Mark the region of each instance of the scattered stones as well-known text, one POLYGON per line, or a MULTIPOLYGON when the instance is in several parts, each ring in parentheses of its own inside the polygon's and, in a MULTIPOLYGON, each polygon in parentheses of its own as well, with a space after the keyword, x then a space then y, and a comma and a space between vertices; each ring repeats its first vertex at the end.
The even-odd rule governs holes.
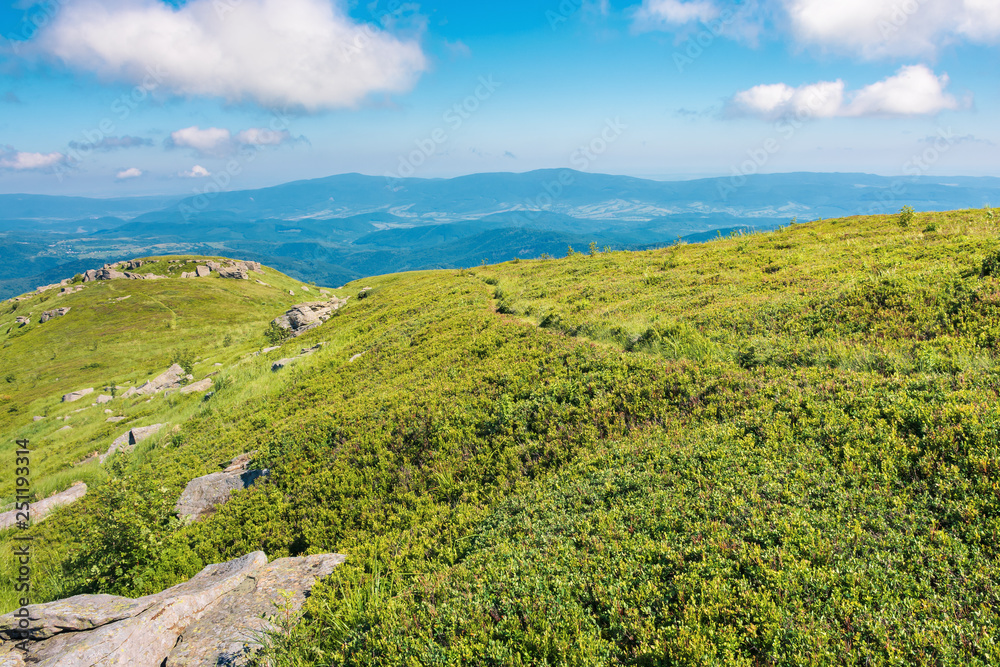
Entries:
POLYGON ((231 461, 223 471, 197 478, 189 482, 175 506, 176 513, 182 518, 196 521, 214 512, 216 507, 228 501, 233 491, 249 488, 260 480, 270 476, 269 470, 249 470, 252 454, 242 454, 231 461))
POLYGON ((90 394, 94 392, 94 388, 88 388, 72 392, 67 394, 62 397, 62 402, 68 403, 69 402, 73 402, 79 400, 85 396, 90 394))
POLYGON ((312 302, 297 305, 287 311, 284 315, 277 318, 273 321, 277 326, 290 331, 293 337, 297 337, 310 330, 319 326, 327 321, 341 308, 347 304, 347 299, 341 299, 334 297, 328 301, 322 302, 312 302))
POLYGON ((62 317, 70 312, 71 308, 67 307, 57 309, 43 312, 40 318, 40 323, 45 323, 50 320, 57 317, 62 317))
POLYGON ((30 317, 18 316, 15 320, 19 328, 30 324, 30 317))
POLYGON ((185 394, 208 391, 213 387, 213 383, 211 378, 205 378, 203 380, 193 383, 181 388, 180 393, 185 394))
POLYGON ((301 286, 302 291, 307 292, 309 292, 310 291, 308 287, 306 286, 301 286))
POLYGON ((43 420, 45 418, 41 416, 34 416, 33 419, 34 422, 38 422, 43 420))
POLYGON ((105 409, 104 412, 104 413, 109 415, 113 414, 113 410, 109 409, 105 409))
POLYGON ((224 365, 221 363, 214 363, 213 366, 216 367, 220 367, 224 365))
MULTIPOLYGON (((38 667, 176 667, 200 665, 238 665, 245 646, 258 647, 254 639, 275 626, 267 619, 276 617, 284 600, 281 591, 292 593, 289 602, 293 612, 297 611, 316 581, 327 576, 346 559, 339 553, 279 559, 269 564, 263 552, 255 552, 227 563, 211 565, 188 581, 155 595, 134 599, 103 595, 82 595, 46 604, 29 606, 26 631, 29 637, 24 661, 38 667)), ((0 655, 7 654, 19 633, 20 619, 12 613, 0 617, 0 655)))
POLYGON ((96 402, 99 405, 107 404, 113 400, 112 396, 102 394, 97 397, 96 402))
MULTIPOLYGON (((82 482, 76 482, 67 489, 35 503, 30 504, 30 518, 33 523, 39 522, 55 509, 75 502, 84 496, 87 491, 87 485, 82 482)), ((13 510, 0 514, 0 530, 6 529, 18 523, 17 510, 13 510)))
POLYGON ((301 357, 311 354, 319 350, 323 346, 322 342, 310 348, 303 348, 297 356, 289 358, 284 358, 274 362, 271 368, 272 372, 277 372, 301 357))
POLYGON ((70 295, 81 291, 85 288, 81 285, 73 287, 74 286, 67 287, 63 287, 61 290, 60 295, 70 295))
POLYGON ((271 286, 267 283, 258 279, 259 280, 256 280, 257 283, 264 286, 269 286, 267 287, 271 286))

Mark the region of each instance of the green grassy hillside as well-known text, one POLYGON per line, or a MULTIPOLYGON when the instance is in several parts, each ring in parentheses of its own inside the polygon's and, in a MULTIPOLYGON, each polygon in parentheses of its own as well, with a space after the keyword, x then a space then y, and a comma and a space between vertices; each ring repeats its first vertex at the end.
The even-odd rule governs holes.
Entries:
MULTIPOLYGON (((269 272, 270 291, 256 284, 171 280, 141 285, 146 290, 184 291, 176 304, 159 291, 118 303, 117 319, 135 326, 104 354, 86 349, 96 335, 83 329, 57 346, 43 327, 3 339, 4 364, 36 354, 8 391, 4 443, 25 435, 40 443, 40 473, 65 485, 79 472, 70 463, 120 432, 95 425, 65 441, 52 432, 59 394, 107 380, 122 384, 160 372, 178 350, 196 358, 196 378, 223 362, 215 396, 140 400, 126 408, 136 423, 169 422, 175 427, 89 474, 95 488, 84 500, 35 526, 38 595, 51 599, 87 590, 142 595, 190 577, 204 565, 262 548, 270 557, 335 551, 350 560, 313 591, 304 620, 274 634, 267 659, 274 665, 833 665, 987 665, 1000 663, 1000 364, 1000 229, 990 210, 919 215, 905 228, 896 217, 855 218, 789 226, 776 232, 638 253, 595 253, 454 271, 390 275, 353 283, 338 296, 374 287, 326 324, 267 356, 255 357, 266 323, 294 302, 287 279, 269 272), (181 526, 169 511, 187 481, 248 450, 273 475, 199 523, 181 526), (270 361, 320 342, 324 348, 275 374, 270 361), (159 313, 149 329, 129 312, 159 313)), ((132 283, 114 283, 72 296, 95 316, 113 288, 135 290, 132 283)), ((12 572, 8 533, 0 535, 0 567, 12 572)), ((117 331, 109 314, 102 331, 117 331)))

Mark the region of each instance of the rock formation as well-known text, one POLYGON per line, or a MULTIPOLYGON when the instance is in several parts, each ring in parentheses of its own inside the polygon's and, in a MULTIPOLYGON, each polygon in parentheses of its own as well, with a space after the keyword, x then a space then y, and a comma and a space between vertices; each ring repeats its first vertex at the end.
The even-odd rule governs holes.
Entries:
MULTIPOLYGON (((76 482, 67 489, 35 503, 30 504, 30 518, 33 523, 39 522, 55 509, 75 502, 84 496, 87 491, 87 485, 82 482, 76 482)), ((18 512, 16 509, 0 514, 0 530, 10 528, 18 522, 18 512)))
POLYGON ((292 337, 297 337, 310 330, 319 326, 329 320, 335 312, 347 304, 347 299, 341 299, 334 297, 328 301, 303 303, 295 306, 272 322, 278 326, 291 332, 292 337))
POLYGON ((15 320, 19 328, 30 324, 30 317, 18 316, 15 320))
POLYGON ((80 390, 64 395, 62 398, 62 402, 74 402, 94 392, 94 388, 88 388, 80 390))
POLYGON ((71 308, 67 307, 57 309, 43 312, 40 318, 40 323, 44 323, 54 318, 63 316, 70 312, 71 308))
POLYGON ((51 603, 28 606, 27 628, 20 630, 14 612, 0 618, 0 664, 48 667, 182 667, 244 664, 245 657, 259 647, 255 642, 260 633, 274 627, 268 619, 276 616, 283 601, 280 591, 291 591, 290 606, 297 611, 316 581, 327 576, 346 559, 339 553, 280 559, 269 564, 264 553, 256 552, 227 563, 211 565, 188 581, 154 595, 133 599, 104 595, 81 595, 51 603), (22 653, 14 644, 26 637, 27 653, 22 653))
POLYGON ((166 372, 138 387, 132 387, 122 394, 123 399, 129 397, 136 395, 152 395, 166 390, 182 388, 183 384, 182 380, 186 380, 193 379, 193 377, 185 374, 183 368, 178 364, 173 364, 166 372))
POLYGON ((197 520, 214 512, 216 507, 228 501, 233 491, 249 488, 263 478, 267 478, 271 473, 267 470, 249 470, 251 454, 243 454, 233 459, 223 471, 197 478, 189 482, 174 508, 179 517, 197 520))

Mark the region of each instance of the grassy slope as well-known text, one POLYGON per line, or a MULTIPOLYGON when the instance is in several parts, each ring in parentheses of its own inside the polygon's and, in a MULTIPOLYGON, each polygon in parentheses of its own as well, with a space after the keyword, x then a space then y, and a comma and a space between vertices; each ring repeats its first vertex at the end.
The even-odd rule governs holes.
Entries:
MULTIPOLYGON (((172 406, 187 418, 180 431, 141 448, 114 473, 173 500, 187 481, 242 451, 259 450, 257 461, 274 472, 270 483, 242 494, 199 525, 154 527, 156 546, 128 578, 130 593, 154 591, 196 572, 203 564, 262 547, 272 556, 338 550, 352 557, 310 600, 308 621, 276 639, 276 664, 990 664, 998 661, 1000 528, 1000 376, 995 349, 1000 333, 1000 280, 980 274, 984 258, 998 251, 997 226, 980 211, 919 215, 913 227, 901 230, 890 217, 801 224, 778 232, 649 252, 512 263, 472 271, 407 274, 365 280, 376 289, 323 327, 288 345, 329 344, 277 376, 259 357, 228 367, 216 398, 172 406)), ((94 526, 115 485, 107 484, 76 506, 32 529, 42 547, 37 558, 40 595, 52 597, 95 588, 71 565, 73 553, 94 553, 94 526)))

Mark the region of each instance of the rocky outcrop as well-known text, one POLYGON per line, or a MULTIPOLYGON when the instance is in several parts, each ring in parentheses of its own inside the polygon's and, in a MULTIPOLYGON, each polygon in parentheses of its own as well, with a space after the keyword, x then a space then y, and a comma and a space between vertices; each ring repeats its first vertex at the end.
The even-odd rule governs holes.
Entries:
POLYGON ((70 312, 71 308, 67 307, 57 309, 43 312, 40 318, 40 323, 45 323, 50 320, 57 317, 62 317, 70 312))
POLYGON ((243 454, 232 460, 223 471, 197 478, 188 483, 175 506, 176 513, 183 519, 197 520, 213 513, 217 507, 228 501, 233 491, 246 489, 257 483, 260 479, 267 478, 270 474, 269 470, 249 470, 251 455, 243 454))
POLYGON ((80 390, 64 395, 62 398, 62 402, 68 403, 70 402, 74 402, 94 392, 94 388, 88 388, 80 390))
POLYGON ((229 562, 208 567, 188 581, 154 595, 133 599, 104 595, 82 595, 55 602, 28 607, 27 627, 22 635, 13 612, 0 618, 0 661, 12 655, 36 667, 186 667, 242 664, 242 657, 259 646, 254 642, 259 633, 275 627, 267 620, 277 615, 284 600, 281 591, 291 592, 290 607, 297 612, 316 581, 330 575, 346 558, 339 553, 280 559, 269 564, 261 551, 229 562), (21 654, 12 645, 27 635, 27 654, 21 654))
POLYGON ((327 321, 341 308, 347 304, 347 299, 341 299, 334 297, 328 301, 312 302, 296 305, 284 314, 272 321, 278 326, 291 332, 292 337, 297 337, 310 330, 319 326, 327 321))
POLYGON ((132 387, 122 394, 123 399, 129 397, 136 395, 144 396, 159 393, 163 391, 182 388, 185 380, 193 379, 192 376, 185 374, 184 369, 178 364, 173 364, 167 371, 153 379, 146 382, 138 387, 132 387))
POLYGON ((156 434, 166 424, 155 424, 150 426, 134 428, 123 434, 114 440, 108 450, 98 458, 102 464, 106 458, 119 451, 130 451, 137 444, 156 434))
POLYGON ((30 324, 30 317, 18 316, 15 320, 19 328, 30 324))
POLYGON ((195 277, 207 277, 211 274, 211 269, 207 266, 196 266, 195 277))
MULTIPOLYGON (((39 522, 55 509, 75 502, 84 496, 87 491, 87 485, 82 482, 77 482, 65 490, 35 503, 30 504, 30 518, 33 523, 39 522)), ((0 514, 0 530, 7 529, 18 523, 17 509, 0 514)), ((21 518, 23 519, 23 512, 21 518)))

